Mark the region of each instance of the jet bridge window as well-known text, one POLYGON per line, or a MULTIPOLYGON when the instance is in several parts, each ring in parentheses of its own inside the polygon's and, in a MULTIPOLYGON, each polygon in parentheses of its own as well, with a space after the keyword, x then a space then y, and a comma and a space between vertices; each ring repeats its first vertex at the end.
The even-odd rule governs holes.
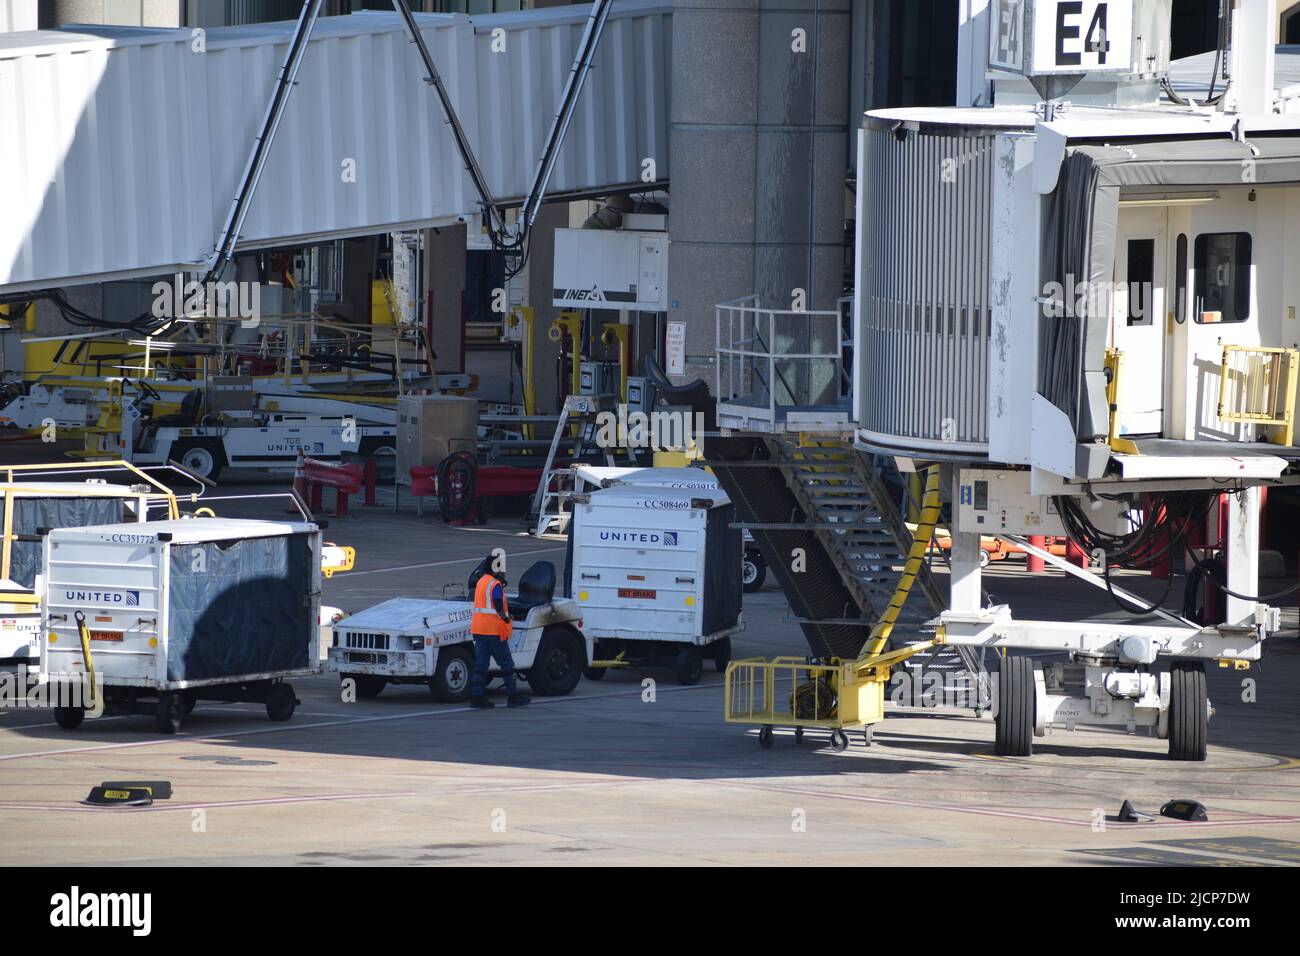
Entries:
POLYGON ((1150 238, 1129 239, 1127 247, 1128 312, 1126 321, 1128 326, 1147 326, 1153 324, 1152 305, 1152 297, 1155 274, 1155 240, 1150 238))
POLYGON ((1196 239, 1194 257, 1195 284, 1194 289, 1194 313, 1196 321, 1201 324, 1244 322, 1250 317, 1250 297, 1252 238, 1248 232, 1200 234, 1196 239))

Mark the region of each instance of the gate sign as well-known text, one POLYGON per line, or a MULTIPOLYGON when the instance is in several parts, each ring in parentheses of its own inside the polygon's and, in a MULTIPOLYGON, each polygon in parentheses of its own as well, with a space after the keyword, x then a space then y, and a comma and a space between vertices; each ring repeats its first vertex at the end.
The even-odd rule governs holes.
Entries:
POLYGON ((1132 71, 1133 0, 994 0, 990 5, 990 66, 1031 76, 1061 74, 1127 73, 1132 71))

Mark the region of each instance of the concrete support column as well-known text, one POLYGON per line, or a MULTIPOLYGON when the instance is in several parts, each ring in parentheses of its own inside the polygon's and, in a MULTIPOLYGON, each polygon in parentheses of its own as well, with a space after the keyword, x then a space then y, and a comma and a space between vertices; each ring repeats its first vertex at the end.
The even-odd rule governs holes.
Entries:
POLYGON ((808 309, 832 309, 842 286, 851 23, 849 0, 730 0, 691 0, 674 6, 672 136, 671 166, 669 320, 686 322, 687 380, 700 377, 714 384, 715 305, 756 292, 775 308, 790 308, 793 289, 803 289, 808 309))

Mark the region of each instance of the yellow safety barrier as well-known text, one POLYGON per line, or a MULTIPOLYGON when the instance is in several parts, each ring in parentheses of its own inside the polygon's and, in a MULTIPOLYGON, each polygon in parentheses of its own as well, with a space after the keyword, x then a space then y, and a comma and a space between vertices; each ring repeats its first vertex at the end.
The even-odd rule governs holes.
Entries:
POLYGON ((1223 349, 1218 406, 1218 416, 1223 422, 1252 424, 1276 429, 1269 438, 1273 444, 1291 446, 1294 439, 1294 413, 1297 395, 1297 369, 1300 364, 1300 352, 1295 349, 1225 345, 1223 349))

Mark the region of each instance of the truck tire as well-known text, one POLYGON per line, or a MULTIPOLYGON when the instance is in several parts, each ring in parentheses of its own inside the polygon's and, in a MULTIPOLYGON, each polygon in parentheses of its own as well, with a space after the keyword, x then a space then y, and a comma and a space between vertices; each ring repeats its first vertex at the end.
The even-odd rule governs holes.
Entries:
POLYGON ((1208 709, 1208 693, 1203 661, 1173 661, 1170 669, 1171 687, 1168 720, 1168 755, 1171 760, 1184 761, 1204 761, 1207 757, 1208 709))
POLYGON ((701 647, 694 645, 689 645, 679 649, 674 662, 674 672, 679 683, 686 686, 691 686, 697 684, 701 678, 703 671, 703 653, 701 647))
POLYGON ((1001 659, 999 666, 998 711, 996 719, 995 753, 1000 756, 1032 756, 1032 744, 1035 719, 1035 693, 1033 664, 1031 659, 1023 656, 1006 656, 1001 659))
POLYGON ((55 714, 56 722, 60 728, 67 730, 75 730, 83 723, 85 715, 84 707, 55 707, 55 714))
POLYGON ((183 723, 185 715, 185 708, 184 701, 180 694, 172 692, 165 692, 159 696, 155 711, 155 724, 158 731, 164 734, 175 734, 179 732, 183 723))
POLYGON ((430 691, 435 700, 446 703, 459 703, 467 701, 471 695, 474 664, 473 656, 467 647, 449 647, 439 651, 434 673, 429 682, 430 691))
POLYGON ((376 697, 384 690, 388 682, 385 678, 375 675, 348 673, 342 675, 343 680, 350 679, 354 681, 357 697, 361 699, 368 699, 376 697))
POLYGON ((742 565, 742 585, 744 593, 752 593, 758 591, 764 583, 767 571, 765 560, 759 550, 755 548, 745 548, 742 565))
POLYGON ((296 709, 297 701, 295 691, 289 683, 280 682, 272 685, 267 693, 265 704, 268 717, 271 721, 281 722, 290 720, 296 709))
POLYGON ((544 631, 532 666, 527 669, 527 680, 531 688, 540 696, 565 696, 575 688, 581 677, 586 662, 583 642, 573 631, 563 627, 548 627, 544 631))
POLYGON ((171 447, 169 457, 183 465, 194 474, 212 481, 217 481, 222 470, 226 463, 223 451, 214 443, 200 439, 174 442, 171 447))

